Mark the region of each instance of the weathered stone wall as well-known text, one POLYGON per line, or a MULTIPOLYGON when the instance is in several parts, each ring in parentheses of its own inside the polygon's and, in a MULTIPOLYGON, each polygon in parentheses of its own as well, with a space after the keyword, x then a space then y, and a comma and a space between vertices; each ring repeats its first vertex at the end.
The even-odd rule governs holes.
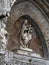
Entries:
POLYGON ((1 29, 5 29, 6 25, 7 19, 9 15, 10 10, 13 4, 16 0, 0 0, 0 47, 2 48, 2 45, 1 44, 5 42, 6 41, 2 42, 4 35, 2 34, 3 30, 1 33, 1 29))
POLYGON ((4 52, 6 53, 1 55, 0 53, 0 65, 49 65, 49 61, 46 59, 34 57, 30 56, 17 54, 13 54, 12 52, 6 51, 4 52), (5 56, 5 54, 6 54, 6 55, 5 56))
MULTIPOLYGON (((10 52, 8 53, 8 52, 6 52, 4 50, 5 54, 2 52, 0 53, 0 65, 30 65, 31 64, 31 65, 49 65, 49 60, 45 59, 34 58, 29 56, 23 56, 23 55, 14 55, 13 53, 10 52), (30 59, 32 59, 30 60, 30 59), (4 61, 5 60, 5 61, 4 61)), ((49 1, 48 0, 47 1, 45 0, 42 1, 42 0, 28 0, 31 1, 42 12, 42 14, 40 13, 38 11, 36 12, 36 10, 34 10, 34 13, 36 13, 36 17, 37 17, 36 20, 40 28, 41 28, 42 31, 46 42, 46 41, 47 47, 48 48, 48 52, 49 52, 49 19, 48 19, 49 18, 49 1), (40 22, 38 22, 37 18, 40 16, 39 20, 40 22), (38 15, 38 14, 41 14, 41 15, 38 15), (43 16, 43 15, 45 15, 43 16), (37 13, 38 13, 38 14, 37 13), (45 19, 44 19, 45 18, 45 19), (44 19, 44 20, 43 19, 44 19)), ((13 0, 0 0, 0 33, 1 33, 1 28, 4 28, 3 23, 5 23, 6 25, 7 19, 9 15, 10 9, 11 11, 14 11, 11 9, 11 7, 17 11, 17 13, 19 13, 19 15, 17 14, 19 16, 19 15, 28 14, 33 17, 33 15, 32 14, 30 14, 32 12, 30 11, 30 13, 26 12, 24 13, 25 10, 23 10, 25 3, 23 3, 23 9, 22 6, 21 6, 22 4, 20 4, 20 7, 18 7, 19 5, 18 6, 16 6, 16 8, 18 7, 18 10, 14 8, 13 8, 16 5, 16 3, 19 3, 21 1, 21 2, 24 1, 24 0, 14 0, 14 1, 13 0), (13 3, 15 2, 15 4, 13 5, 13 3), (21 8, 22 8, 22 11, 21 8), (15 2, 16 1, 16 2, 15 2), (12 6, 13 6, 13 7, 12 6), (19 10, 19 11, 18 11, 19 10), (22 13, 21 13, 22 12, 22 13)), ((3 48, 1 47, 2 45, 1 39, 2 39, 0 35, 0 47, 3 48)), ((8 24, 12 22, 10 22, 8 24)), ((30 4, 30 3, 27 3, 30 4)), ((27 8, 24 8, 27 9, 27 8)), ((14 16, 16 17, 15 15, 14 16)), ((15 14, 15 12, 14 13, 15 14)), ((26 0, 25 0, 26 1, 26 0)), ((28 8, 29 9, 29 8, 28 8)), ((32 10, 32 9, 31 10, 32 10)), ((12 13, 13 13, 13 12, 12 13)), ((13 14, 12 15, 13 15, 13 14)), ((35 15, 34 16, 35 16, 35 15)), ((14 18, 15 19, 15 18, 14 18)), ((35 20, 35 19, 34 19, 35 20)))
POLYGON ((16 0, 0 0, 0 15, 6 15, 7 12, 9 12, 13 4, 16 0))

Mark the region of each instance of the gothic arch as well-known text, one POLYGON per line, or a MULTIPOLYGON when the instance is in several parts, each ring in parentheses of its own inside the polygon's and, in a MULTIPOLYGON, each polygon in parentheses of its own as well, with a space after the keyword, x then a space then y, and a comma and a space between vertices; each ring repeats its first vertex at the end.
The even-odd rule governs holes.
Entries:
POLYGON ((48 57, 49 48, 48 48, 49 44, 47 40, 48 40, 49 37, 49 24, 48 24, 48 21, 45 16, 42 13, 36 6, 29 1, 24 1, 24 2, 21 2, 21 3, 19 2, 19 3, 17 3, 12 8, 10 12, 10 16, 8 17, 8 20, 7 20, 7 30, 9 33, 11 33, 11 30, 15 21, 20 17, 24 15, 27 15, 30 16, 35 22, 37 25, 39 27, 42 33, 42 35, 39 33, 43 39, 42 40, 42 45, 43 45, 44 53, 45 54, 45 57, 48 57), (44 37, 44 38, 43 37, 44 37), (44 40, 43 40, 44 39, 44 40))

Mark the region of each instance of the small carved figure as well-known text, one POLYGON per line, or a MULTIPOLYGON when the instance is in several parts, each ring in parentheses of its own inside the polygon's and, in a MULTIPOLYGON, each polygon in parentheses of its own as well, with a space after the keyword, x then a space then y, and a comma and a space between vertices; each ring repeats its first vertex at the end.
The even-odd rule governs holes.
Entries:
POLYGON ((31 41, 33 36, 33 31, 34 29, 31 24, 28 24, 28 20, 26 19, 23 24, 22 27, 21 33, 20 36, 20 44, 24 47, 29 47, 31 41))

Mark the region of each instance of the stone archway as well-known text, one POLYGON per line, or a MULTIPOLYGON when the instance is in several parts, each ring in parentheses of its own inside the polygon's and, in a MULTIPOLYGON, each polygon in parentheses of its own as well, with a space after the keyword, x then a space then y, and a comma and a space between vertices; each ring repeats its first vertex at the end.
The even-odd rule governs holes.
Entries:
MULTIPOLYGON (((36 23, 40 29, 44 37, 45 41, 44 43, 44 40, 42 45, 43 45, 44 54, 46 54, 45 57, 49 56, 48 55, 48 52, 49 50, 47 50, 48 48, 48 42, 46 41, 49 34, 49 27, 48 23, 46 19, 37 7, 30 2, 29 1, 25 1, 27 2, 24 2, 17 4, 11 9, 10 16, 8 19, 7 26, 7 30, 11 36, 11 31, 14 23, 18 18, 24 15, 27 15, 31 17, 36 23), (29 4, 29 5, 28 6, 28 4, 29 4), (47 37, 46 38, 46 36, 47 36, 47 37), (44 49, 45 49, 45 50, 44 51, 44 49)), ((42 40, 43 40, 43 39, 42 38, 42 40)))

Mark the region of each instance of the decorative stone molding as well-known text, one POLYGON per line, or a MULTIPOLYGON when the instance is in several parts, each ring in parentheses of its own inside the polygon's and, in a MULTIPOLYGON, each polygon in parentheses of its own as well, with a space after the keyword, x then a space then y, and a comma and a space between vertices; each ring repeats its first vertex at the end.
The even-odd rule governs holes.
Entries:
MULTIPOLYGON (((48 47, 49 45, 48 40, 47 42, 46 39, 47 41, 49 37, 49 26, 48 21, 42 13, 35 5, 28 1, 24 1, 26 2, 23 2, 19 3, 14 5, 16 6, 13 6, 10 13, 10 17, 8 19, 7 26, 7 30, 9 33, 12 28, 15 21, 20 17, 24 15, 29 15, 37 24, 41 30, 41 31, 43 34, 45 40, 46 42, 47 47, 49 53, 49 48, 48 47), (29 4, 29 5, 28 6, 28 4, 29 4)), ((43 46, 45 45, 45 42, 42 43, 44 43, 43 46)), ((46 51, 46 48, 46 47, 42 47, 45 48, 46 51)), ((44 52, 46 53, 48 52, 44 52)), ((47 56, 48 56, 48 55, 47 54, 47 56)))

